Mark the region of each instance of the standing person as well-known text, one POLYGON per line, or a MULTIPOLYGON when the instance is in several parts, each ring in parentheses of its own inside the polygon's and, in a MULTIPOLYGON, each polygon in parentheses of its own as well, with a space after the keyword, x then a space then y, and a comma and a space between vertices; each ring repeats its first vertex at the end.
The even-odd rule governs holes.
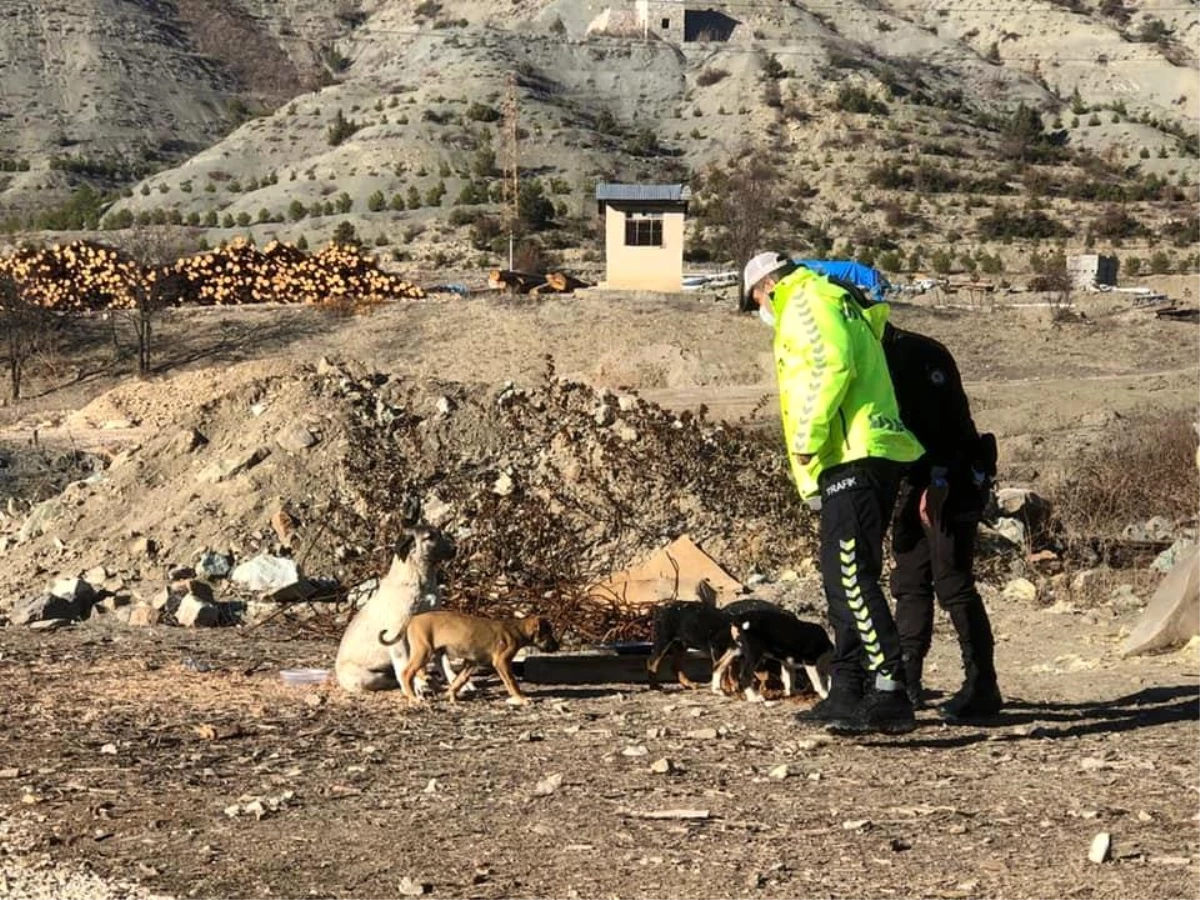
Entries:
POLYGON ((973 568, 977 528, 987 501, 996 464, 995 436, 978 434, 955 361, 948 349, 932 338, 900 329, 888 323, 882 341, 903 421, 925 447, 925 455, 907 471, 900 487, 891 539, 895 565, 891 578, 908 694, 915 706, 921 703, 923 662, 932 641, 934 595, 950 617, 960 645, 965 676, 962 688, 941 707, 941 716, 952 722, 996 715, 1003 705, 994 664, 994 640, 988 616, 975 583, 973 568))
POLYGON ((890 521, 903 468, 923 455, 921 445, 902 423, 880 340, 887 313, 886 303, 863 309, 842 286, 778 253, 762 253, 747 262, 742 286, 774 333, 773 347, 779 385, 784 433, 794 478, 803 498, 820 497, 820 566, 835 642, 830 695, 802 718, 824 722, 832 731, 904 733, 915 728, 914 710, 906 692, 898 631, 880 585, 883 537, 890 521))

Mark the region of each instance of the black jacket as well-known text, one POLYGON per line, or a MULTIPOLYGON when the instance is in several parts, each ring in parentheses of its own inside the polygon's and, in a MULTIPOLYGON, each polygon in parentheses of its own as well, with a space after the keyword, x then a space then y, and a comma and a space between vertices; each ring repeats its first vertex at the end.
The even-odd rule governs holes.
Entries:
POLYGON ((944 467, 952 478, 970 477, 971 468, 980 464, 981 441, 970 411, 969 404, 954 358, 946 347, 932 338, 895 327, 889 323, 885 330, 882 340, 903 423, 915 434, 926 450, 926 454, 913 468, 913 478, 927 479, 931 468, 944 467))

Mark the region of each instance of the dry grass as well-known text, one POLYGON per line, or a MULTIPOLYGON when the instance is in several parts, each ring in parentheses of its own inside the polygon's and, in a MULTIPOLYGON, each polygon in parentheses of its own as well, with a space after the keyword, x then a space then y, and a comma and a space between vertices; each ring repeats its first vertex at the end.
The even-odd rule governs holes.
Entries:
POLYGON ((1197 468, 1197 442, 1191 413, 1179 412, 1143 416, 1117 421, 1097 447, 1071 462, 1054 491, 1055 517, 1069 547, 1108 545, 1120 538, 1126 526, 1158 515, 1174 522, 1195 520, 1200 502, 1200 475, 1197 468))

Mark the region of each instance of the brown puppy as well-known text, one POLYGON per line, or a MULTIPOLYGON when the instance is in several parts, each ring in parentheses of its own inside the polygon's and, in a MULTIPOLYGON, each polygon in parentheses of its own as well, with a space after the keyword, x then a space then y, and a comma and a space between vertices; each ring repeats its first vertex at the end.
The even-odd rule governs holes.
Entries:
POLYGON ((531 644, 546 652, 555 652, 559 646, 548 619, 541 617, 490 619, 443 610, 420 613, 408 622, 405 633, 389 640, 385 630, 379 633, 379 641, 388 647, 406 637, 409 649, 409 659, 401 675, 401 686, 407 699, 417 700, 413 683, 415 676, 424 669, 435 653, 465 661, 465 665, 449 686, 448 695, 450 700, 457 700, 457 693, 478 667, 491 665, 510 693, 509 703, 522 704, 529 702, 517 686, 512 670, 513 657, 522 648, 531 644))

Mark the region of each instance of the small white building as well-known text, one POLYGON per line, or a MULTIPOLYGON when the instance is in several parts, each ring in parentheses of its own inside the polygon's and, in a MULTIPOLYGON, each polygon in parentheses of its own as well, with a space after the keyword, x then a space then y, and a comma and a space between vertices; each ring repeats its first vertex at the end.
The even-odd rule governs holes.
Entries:
POLYGON ((606 280, 607 288, 671 292, 682 292, 684 228, 690 190, 683 184, 633 184, 601 183, 595 188, 599 214, 604 217, 606 280))
POLYGON ((1117 285, 1118 267, 1118 257, 1095 254, 1084 254, 1067 258, 1067 271, 1075 289, 1082 290, 1102 286, 1113 286, 1117 285))

